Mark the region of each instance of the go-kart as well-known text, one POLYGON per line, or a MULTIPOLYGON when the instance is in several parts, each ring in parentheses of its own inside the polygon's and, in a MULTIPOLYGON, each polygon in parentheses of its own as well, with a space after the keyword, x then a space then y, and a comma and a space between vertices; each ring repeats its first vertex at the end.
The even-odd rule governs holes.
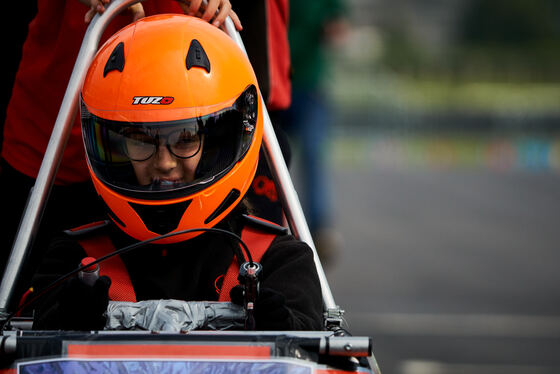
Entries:
MULTIPOLYGON (((0 287, 0 321, 2 325, 0 347, 0 372, 182 372, 336 373, 351 372, 380 373, 372 351, 372 339, 368 337, 354 337, 345 329, 342 309, 335 303, 269 117, 263 101, 264 123, 263 151, 275 181, 289 230, 295 237, 307 243, 313 251, 322 291, 324 312, 324 327, 322 331, 254 331, 251 327, 251 310, 249 301, 242 306, 231 303, 209 302, 191 302, 175 300, 152 300, 137 302, 110 302, 107 312, 107 325, 104 331, 78 332, 32 330, 33 317, 18 317, 17 311, 9 310, 16 283, 48 197, 77 109, 80 91, 88 68, 96 52, 103 32, 113 17, 140 0, 113 0, 102 15, 95 16, 87 30, 50 138, 36 182, 28 201, 0 287)), ((244 52, 243 41, 228 17, 224 29, 244 52)), ((257 290, 251 267, 247 269, 247 286, 257 290)), ((75 270, 77 274, 93 264, 88 264, 75 270)), ((63 282, 72 274, 68 274, 56 282, 63 282)), ((245 292, 253 297, 255 292, 245 292)))

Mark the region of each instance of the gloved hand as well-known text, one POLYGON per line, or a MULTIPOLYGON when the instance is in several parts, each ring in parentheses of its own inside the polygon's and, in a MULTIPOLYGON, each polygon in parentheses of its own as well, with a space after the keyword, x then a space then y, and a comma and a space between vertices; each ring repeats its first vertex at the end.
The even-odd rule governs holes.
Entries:
MULTIPOLYGON (((286 299, 281 293, 269 288, 260 288, 258 296, 254 307, 256 327, 257 330, 293 330, 293 320, 292 315, 286 304, 286 299)), ((230 297, 232 302, 239 305, 244 305, 243 286, 235 286, 230 293, 230 297)))
POLYGON ((63 285, 61 290, 45 300, 41 307, 37 311, 33 327, 34 329, 51 330, 57 329, 68 330, 79 330, 83 331, 92 330, 101 330, 105 325, 105 318, 104 314, 107 308, 109 299, 108 293, 111 282, 110 278, 106 276, 100 276, 93 286, 89 286, 77 278, 73 278, 69 280, 63 285))

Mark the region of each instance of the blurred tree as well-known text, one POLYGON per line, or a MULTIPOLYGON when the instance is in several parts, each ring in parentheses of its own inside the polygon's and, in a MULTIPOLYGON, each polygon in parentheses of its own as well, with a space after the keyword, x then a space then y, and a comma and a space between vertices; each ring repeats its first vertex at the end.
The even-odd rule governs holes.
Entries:
POLYGON ((560 2, 556 0, 473 0, 466 10, 459 26, 457 43, 453 60, 454 72, 464 77, 505 81, 560 81, 560 74, 556 64, 560 56, 560 2))
POLYGON ((460 33, 460 41, 470 44, 501 44, 513 46, 525 46, 546 41, 560 41, 560 3, 556 0, 473 0, 465 13, 460 33))

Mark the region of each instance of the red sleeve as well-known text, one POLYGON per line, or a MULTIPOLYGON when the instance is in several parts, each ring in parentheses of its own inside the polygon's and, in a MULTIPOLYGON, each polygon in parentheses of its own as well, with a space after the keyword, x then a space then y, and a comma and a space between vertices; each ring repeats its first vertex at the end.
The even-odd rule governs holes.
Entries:
POLYGON ((272 110, 289 108, 291 101, 290 57, 287 28, 288 28, 289 9, 288 0, 267 0, 268 37, 269 41, 268 46, 270 77, 270 92, 268 100, 267 107, 272 110))

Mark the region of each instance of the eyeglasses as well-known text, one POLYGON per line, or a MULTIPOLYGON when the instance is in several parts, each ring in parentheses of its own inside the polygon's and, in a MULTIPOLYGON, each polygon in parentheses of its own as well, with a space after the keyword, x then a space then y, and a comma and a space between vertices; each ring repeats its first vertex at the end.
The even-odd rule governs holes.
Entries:
POLYGON ((201 150, 201 137, 196 128, 189 128, 183 128, 172 131, 167 134, 163 134, 150 135, 149 129, 129 129, 122 134, 125 138, 124 149, 126 155, 133 161, 146 161, 155 154, 163 139, 165 145, 171 154, 178 158, 185 159, 195 156, 201 150))

